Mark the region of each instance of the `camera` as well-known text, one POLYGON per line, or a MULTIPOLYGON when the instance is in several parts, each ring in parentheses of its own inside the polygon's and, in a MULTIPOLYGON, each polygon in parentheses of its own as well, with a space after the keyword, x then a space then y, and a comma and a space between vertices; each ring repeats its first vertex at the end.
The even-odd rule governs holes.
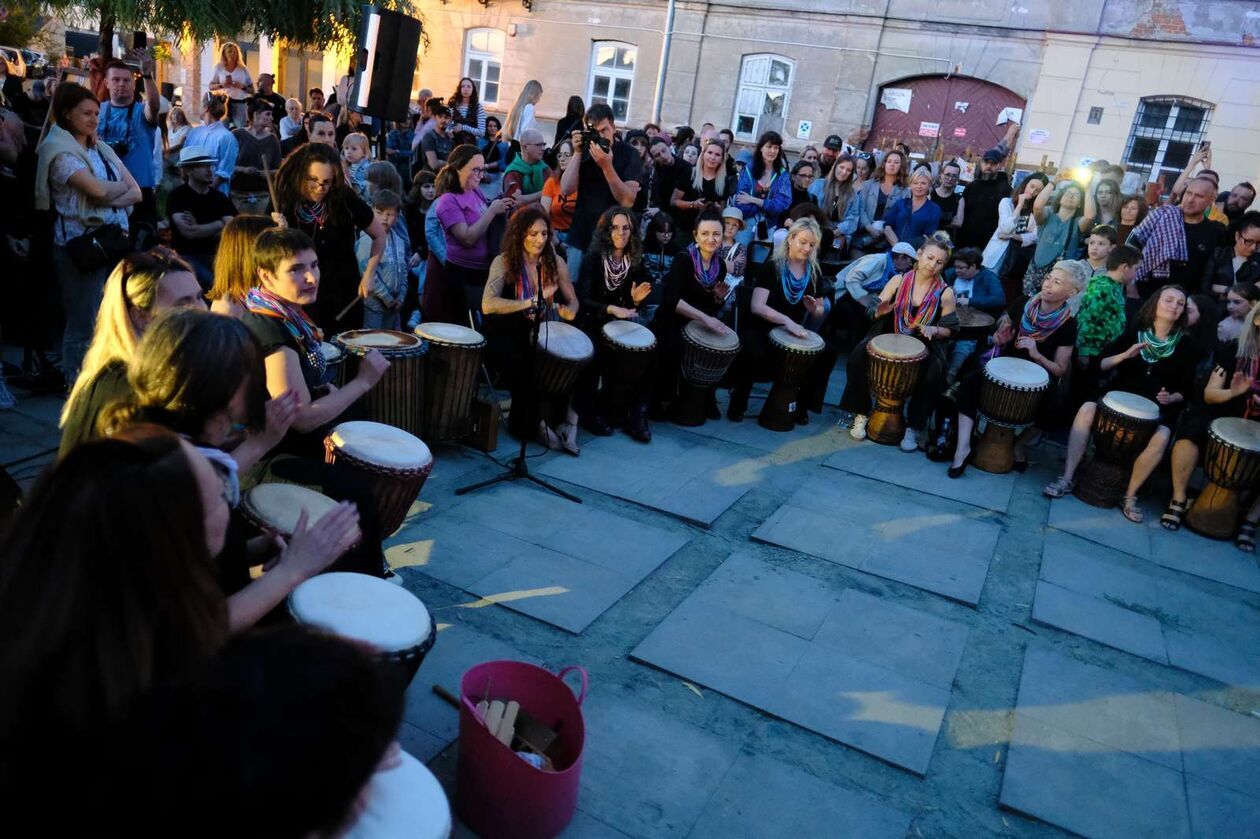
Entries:
POLYGON ((113 142, 106 142, 120 159, 128 155, 132 149, 131 143, 128 138, 113 142))
POLYGON ((610 151, 611 146, 610 142, 606 139, 596 130, 588 126, 581 133, 581 138, 584 156, 589 156, 589 151, 592 145, 597 145, 606 153, 610 151))

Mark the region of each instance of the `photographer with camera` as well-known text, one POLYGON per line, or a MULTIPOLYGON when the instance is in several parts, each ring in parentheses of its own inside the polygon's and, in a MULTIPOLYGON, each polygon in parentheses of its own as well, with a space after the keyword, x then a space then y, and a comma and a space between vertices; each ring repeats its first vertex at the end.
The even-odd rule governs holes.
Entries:
POLYGON ((141 188, 142 200, 133 211, 130 222, 154 224, 157 220, 154 189, 161 174, 154 167, 154 150, 160 117, 160 102, 158 86, 155 79, 156 61, 143 49, 133 49, 127 55, 127 61, 113 60, 106 65, 104 78, 109 97, 100 107, 98 138, 111 147, 141 188), (143 79, 144 102, 137 101, 137 78, 143 79))
POLYGON ((587 110, 584 130, 573 130, 571 137, 574 153, 560 179, 560 192, 566 195, 577 192, 578 196, 566 242, 568 249, 567 259, 570 277, 578 276, 583 252, 589 244, 598 219, 606 209, 613 206, 632 207, 638 193, 642 176, 641 162, 635 150, 617 139, 612 109, 606 103, 595 103, 587 110))

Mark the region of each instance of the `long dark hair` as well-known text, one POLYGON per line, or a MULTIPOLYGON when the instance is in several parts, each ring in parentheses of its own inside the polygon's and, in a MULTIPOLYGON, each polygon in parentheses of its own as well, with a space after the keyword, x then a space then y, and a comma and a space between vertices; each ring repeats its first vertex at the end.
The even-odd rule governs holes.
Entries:
POLYGON ((463 77, 457 83, 454 93, 447 99, 447 105, 451 110, 452 120, 468 125, 476 126, 479 101, 479 92, 475 81, 468 77, 463 77), (468 81, 472 88, 472 93, 466 104, 462 104, 463 100, 460 90, 464 81, 468 81), (461 118, 456 109, 458 107, 466 107, 466 116, 461 118))
POLYGON ((579 96, 571 95, 568 100, 565 116, 562 122, 566 123, 572 120, 580 121, 584 118, 586 109, 583 99, 579 96))
POLYGON ((215 415, 225 410, 243 384, 246 389, 247 428, 260 432, 265 425, 266 377, 261 346, 240 320, 199 310, 182 309, 163 314, 149 326, 128 368, 128 380, 133 394, 126 400, 107 407, 100 424, 105 435, 138 421, 152 422, 193 439, 200 438, 207 422, 215 415))
POLYGON ((449 155, 446 162, 437 174, 435 181, 435 190, 437 197, 448 192, 459 194, 463 192, 460 182, 459 175, 460 170, 474 157, 483 153, 473 144, 464 143, 454 148, 449 155))
MULTIPOLYGON (((1175 284, 1168 284, 1161 287, 1151 295, 1143 304, 1134 317, 1132 322, 1138 330, 1152 329, 1159 300, 1165 291, 1174 290, 1180 293, 1189 301, 1189 295, 1182 286, 1175 284)), ((1173 326, 1174 331, 1184 332, 1187 328, 1187 313, 1188 307, 1184 307, 1181 315, 1173 326)))
POLYGON ((543 285, 553 285, 557 282, 558 274, 557 256, 551 241, 552 228, 549 214, 537 205, 529 205, 514 212, 508 222, 502 241, 502 254, 504 261, 505 281, 514 284, 518 282, 524 265, 524 238, 534 223, 541 220, 546 224, 548 237, 540 258, 539 273, 543 285))
POLYGON ((0 787, 8 789, 12 771, 22 772, 20 753, 47 748, 46 734, 93 730, 115 718, 156 680, 196 666, 223 645, 228 629, 226 605, 208 549, 199 487, 181 442, 175 434, 155 426, 135 426, 113 439, 91 441, 75 447, 37 482, 28 501, 0 536, 0 627, 6 646, 0 668, 0 787))
POLYGON ((767 131, 760 136, 755 148, 750 168, 752 177, 755 182, 765 174, 765 165, 762 156, 762 148, 767 145, 776 145, 780 148, 773 167, 776 174, 782 173, 787 168, 783 145, 783 137, 775 131, 767 131))
MULTIPOLYGON (((1021 181, 1018 186, 1012 188, 1011 194, 1009 197, 1013 207, 1018 203, 1018 199, 1030 181, 1040 181, 1043 185, 1043 190, 1049 182, 1048 176, 1042 172, 1036 172, 1021 181)), ((1033 201, 1028 201, 1024 207, 1020 210, 1020 215, 1025 216, 1030 215, 1032 211, 1033 201)))
POLYGON ((638 233, 638 222, 632 209, 615 206, 604 211, 599 218, 588 249, 588 253, 602 256, 611 254, 614 249, 611 239, 611 226, 613 218, 619 215, 626 217, 630 225, 631 233, 624 255, 628 257, 632 266, 636 266, 642 261, 643 243, 638 233))
POLYGON ((311 163, 324 163, 334 170, 333 184, 325 199, 330 221, 347 226, 351 223, 350 202, 354 193, 342 174, 342 162, 337 150, 324 143, 308 143, 298 147, 285 158, 276 174, 275 189, 278 210, 288 218, 291 225, 295 223, 297 208, 304 202, 305 182, 311 163))

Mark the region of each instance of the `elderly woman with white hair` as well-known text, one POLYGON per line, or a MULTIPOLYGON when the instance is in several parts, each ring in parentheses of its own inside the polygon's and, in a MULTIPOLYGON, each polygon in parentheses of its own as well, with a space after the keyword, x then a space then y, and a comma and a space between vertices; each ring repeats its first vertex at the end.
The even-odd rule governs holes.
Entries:
POLYGON ((979 397, 983 382, 983 364, 995 357, 1017 358, 1034 363, 1045 369, 1051 378, 1052 385, 1039 406, 1037 419, 1015 439, 1015 471, 1024 472, 1027 468, 1025 446, 1039 431, 1044 422, 1056 415, 1060 407, 1054 397, 1060 390, 1053 385, 1066 374, 1070 367, 1077 334, 1077 325, 1069 300, 1084 289, 1089 279, 1089 273, 1080 261, 1062 260, 1054 266, 1037 294, 1014 303, 1000 319, 989 348, 978 357, 979 365, 972 368, 960 381, 955 400, 958 412, 956 452, 948 472, 949 478, 959 478, 964 474, 971 452, 971 436, 975 427, 979 397))

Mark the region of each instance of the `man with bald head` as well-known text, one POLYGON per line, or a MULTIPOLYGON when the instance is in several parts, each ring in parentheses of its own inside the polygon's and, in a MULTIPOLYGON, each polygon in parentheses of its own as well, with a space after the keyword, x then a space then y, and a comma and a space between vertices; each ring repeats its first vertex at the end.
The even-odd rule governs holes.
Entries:
POLYGON ((1225 226, 1204 217, 1216 198, 1216 184, 1211 178, 1195 177, 1188 182, 1179 205, 1169 205, 1156 208, 1131 233, 1127 243, 1143 250, 1143 260, 1136 273, 1138 291, 1144 297, 1163 284, 1176 283, 1188 290, 1197 289, 1208 261, 1217 248, 1229 244, 1225 226))
POLYGON ((517 139, 520 144, 521 152, 506 169, 503 181, 503 196, 515 199, 517 207, 540 201, 545 184, 550 171, 542 159, 547 146, 545 137, 536 129, 525 129, 517 139))

